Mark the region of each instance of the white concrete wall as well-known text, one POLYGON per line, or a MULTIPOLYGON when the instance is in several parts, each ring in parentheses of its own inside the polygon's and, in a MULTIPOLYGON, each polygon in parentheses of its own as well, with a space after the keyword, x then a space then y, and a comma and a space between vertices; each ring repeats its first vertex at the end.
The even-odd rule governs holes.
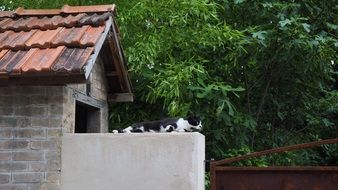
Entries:
POLYGON ((62 190, 204 190, 204 175, 205 143, 204 136, 198 133, 163 133, 159 134, 149 133, 144 134, 65 134, 62 140, 62 171, 61 180, 62 190))

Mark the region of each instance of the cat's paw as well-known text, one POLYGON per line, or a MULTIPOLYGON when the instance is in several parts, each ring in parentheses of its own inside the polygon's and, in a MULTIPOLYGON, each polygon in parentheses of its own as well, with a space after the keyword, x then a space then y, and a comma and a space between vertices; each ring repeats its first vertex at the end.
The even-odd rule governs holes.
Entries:
POLYGON ((118 130, 113 130, 112 133, 117 134, 118 132, 118 130))
POLYGON ((130 127, 128 127, 124 129, 123 132, 126 133, 131 133, 131 130, 134 128, 130 127))

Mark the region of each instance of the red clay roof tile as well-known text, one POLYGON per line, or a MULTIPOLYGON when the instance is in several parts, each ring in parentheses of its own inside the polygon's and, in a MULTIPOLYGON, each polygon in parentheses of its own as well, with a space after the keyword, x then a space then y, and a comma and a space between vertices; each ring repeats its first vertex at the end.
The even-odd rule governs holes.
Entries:
POLYGON ((64 46, 60 46, 56 48, 45 49, 37 51, 34 54, 34 56, 30 56, 30 58, 21 66, 21 70, 23 73, 30 72, 49 72, 51 67, 55 61, 60 55, 64 50, 65 48, 64 46))
POLYGON ((11 29, 11 26, 14 31, 29 31, 31 28, 28 27, 28 24, 32 22, 35 18, 34 17, 30 17, 26 19, 22 18, 19 19, 15 22, 13 24, 13 21, 7 29, 11 29))
POLYGON ((2 45, 4 41, 9 37, 7 36, 11 34, 9 33, 15 33, 12 31, 6 31, 2 33, 0 33, 0 45, 2 45))
POLYGON ((16 19, 7 18, 0 21, 0 32, 2 31, 13 30, 18 32, 23 31, 28 31, 32 29, 41 29, 39 30, 55 29, 59 27, 68 27, 66 28, 79 27, 85 25, 97 26, 101 26, 105 25, 106 19, 107 21, 110 15, 111 17, 111 13, 100 15, 95 15, 97 14, 91 15, 84 14, 80 14, 75 16, 71 15, 64 17, 61 16, 45 17, 40 18, 36 17, 32 17, 16 19))
POLYGON ((115 7, 115 5, 113 4, 109 5, 105 5, 83 6, 74 6, 64 5, 61 12, 64 13, 75 13, 88 12, 86 13, 93 12, 107 12, 114 11, 115 7))
POLYGON ((76 25, 78 21, 82 19, 85 16, 87 16, 87 14, 82 13, 80 14, 79 14, 75 16, 71 15, 67 16, 64 20, 65 26, 70 27, 72 27, 76 25))
POLYGON ((30 37, 25 44, 27 47, 38 48, 49 48, 51 45, 51 40, 60 32, 62 28, 58 28, 54 30, 49 30, 43 31, 39 30, 30 37))
POLYGON ((64 39, 65 43, 70 45, 71 46, 77 46, 75 45, 79 46, 80 42, 81 39, 85 32, 89 27, 88 24, 87 26, 83 26, 80 28, 75 27, 71 29, 71 31, 68 36, 64 39))
POLYGON ((5 72, 9 73, 12 72, 13 69, 18 62, 25 56, 26 52, 27 51, 14 51, 10 53, 9 52, 10 59, 6 60, 7 61, 3 63, 2 68, 0 68, 0 72, 5 72))
POLYGON ((25 9, 22 7, 20 7, 16 9, 15 14, 22 16, 37 15, 56 15, 61 13, 61 10, 59 9, 25 9))
POLYGON ((87 24, 96 26, 103 25, 106 19, 107 20, 111 15, 112 14, 108 12, 108 13, 101 14, 97 14, 95 13, 92 15, 88 15, 79 20, 79 24, 82 25, 87 24))
POLYGON ((72 59, 68 60, 72 62, 68 62, 71 63, 73 62, 72 66, 73 66, 72 72, 73 71, 74 73, 74 71, 78 72, 82 72, 81 70, 85 71, 84 70, 83 66, 84 66, 86 62, 86 60, 88 60, 90 56, 94 51, 94 48, 92 47, 87 47, 87 48, 82 50, 81 53, 82 54, 78 57, 73 57, 77 59, 70 60, 72 59))
POLYGON ((31 48, 30 50, 26 51, 26 53, 24 57, 19 61, 18 60, 17 64, 13 67, 12 72, 11 72, 8 74, 14 75, 18 75, 22 73, 21 68, 33 55, 34 57, 34 54, 38 51, 40 50, 37 48, 31 48))
POLYGON ((12 19, 8 18, 4 18, 6 19, 0 20, 0 32, 3 31, 7 30, 5 29, 7 28, 2 27, 8 24, 6 23, 12 22, 12 19))
POLYGON ((90 57, 94 51, 94 47, 98 41, 102 36, 108 22, 113 13, 114 5, 104 5, 100 6, 65 6, 61 9, 45 10, 34 10, 19 8, 14 12, 6 12, 0 11, 0 77, 9 77, 14 76, 19 77, 34 73, 40 73, 56 75, 60 73, 74 74, 83 74, 85 66, 90 57))
POLYGON ((99 38, 98 33, 102 33, 104 30, 104 26, 101 26, 97 27, 89 27, 86 31, 82 37, 81 42, 80 40, 80 45, 82 46, 86 45, 90 46, 94 46, 94 45, 97 41, 99 38))
POLYGON ((6 67, 11 60, 15 55, 18 52, 14 51, 8 51, 2 58, 0 61, 0 70, 3 74, 3 72, 9 72, 7 71, 6 71, 6 67))
POLYGON ((7 49, 5 50, 1 50, 0 53, 0 59, 10 50, 7 49))
POLYGON ((3 25, 5 30, 12 30, 16 29, 19 24, 23 19, 16 20, 10 19, 10 21, 8 22, 5 23, 7 24, 1 24, 3 25))
POLYGON ((52 25, 53 26, 57 27, 61 22, 62 24, 62 22, 64 18, 65 17, 63 17, 59 15, 55 16, 53 16, 50 20, 50 21, 52 25))
POLYGON ((107 21, 110 15, 111 17, 111 13, 107 13, 100 15, 95 14, 91 15, 82 13, 75 16, 73 15, 69 15, 65 17, 59 16, 59 15, 51 17, 34 17, 36 16, 28 17, 23 17, 18 19, 6 18, 0 21, 0 32, 2 31, 13 30, 18 32, 21 31, 28 31, 32 29, 41 29, 39 30, 55 29, 59 27, 65 27, 70 28, 75 27, 79 27, 84 25, 99 26, 105 25, 106 19, 107 21))
MULTIPOLYGON (((110 5, 102 5, 82 6, 74 6, 64 5, 62 9, 25 9, 22 7, 17 8, 14 14, 21 16, 46 15, 59 15, 62 13, 72 14, 75 13, 91 13, 98 12, 96 13, 105 12, 111 12, 115 10, 115 6, 116 5, 112 4, 110 5)), ((14 16, 12 11, 7 11, 1 14, 0 13, 0 17, 10 17, 14 16)))
POLYGON ((73 72, 75 71, 80 72, 83 66, 93 52, 93 48, 87 48, 83 49, 77 48, 67 48, 59 57, 56 62, 52 67, 52 70, 56 72, 73 72))
POLYGON ((8 49, 10 48, 9 45, 11 41, 17 37, 17 33, 12 31, 7 32, 3 33, 4 35, 4 37, 0 37, 1 39, 0 43, 2 47, 0 48, 3 49, 8 49))
POLYGON ((97 26, 104 25, 105 21, 111 16, 111 13, 108 12, 100 15, 95 16, 97 17, 92 17, 92 22, 94 26, 97 26))
POLYGON ((63 50, 63 52, 59 57, 55 64, 51 67, 52 71, 59 72, 66 71, 67 73, 67 70, 65 69, 63 69, 65 64, 66 64, 68 59, 70 59, 70 57, 72 54, 74 50, 74 48, 67 48, 67 50, 66 48, 64 52, 63 50))
POLYGON ((12 11, 0 11, 0 18, 5 17, 13 17, 14 16, 14 12, 12 11))
POLYGON ((0 49, 4 49, 21 50, 25 49, 25 43, 28 39, 32 38, 30 37, 36 33, 36 30, 32 30, 28 32, 21 31, 23 32, 15 33, 14 33, 15 35, 7 37, 12 40, 8 41, 7 42, 7 43, 4 42, 0 47, 0 49))
POLYGON ((73 72, 80 71, 81 67, 76 67, 75 63, 80 59, 85 50, 85 49, 74 48, 71 50, 73 50, 71 54, 68 58, 66 62, 62 64, 61 70, 65 70, 69 72, 73 72))

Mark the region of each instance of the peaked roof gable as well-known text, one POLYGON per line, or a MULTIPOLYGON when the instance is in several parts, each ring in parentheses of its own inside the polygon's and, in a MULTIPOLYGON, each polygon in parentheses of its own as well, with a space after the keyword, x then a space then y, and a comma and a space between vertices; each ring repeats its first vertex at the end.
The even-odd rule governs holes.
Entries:
MULTIPOLYGON (((99 53, 104 43, 108 43, 115 47, 111 47, 114 58, 111 61, 116 71, 115 72, 120 74, 114 78, 107 78, 108 80, 117 80, 121 87, 121 93, 131 93, 131 86, 124 60, 122 49, 120 45, 117 26, 114 20, 114 15, 115 5, 77 6, 70 6, 66 5, 61 9, 27 9, 19 8, 14 11, 0 11, 0 85, 13 84, 54 84, 83 83, 88 77, 99 53)), ((110 74, 113 71, 105 71, 110 74)))

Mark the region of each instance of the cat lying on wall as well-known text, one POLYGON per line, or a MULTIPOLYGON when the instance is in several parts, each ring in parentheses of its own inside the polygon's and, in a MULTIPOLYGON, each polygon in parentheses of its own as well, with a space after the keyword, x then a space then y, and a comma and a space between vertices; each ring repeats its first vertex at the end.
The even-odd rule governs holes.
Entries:
POLYGON ((201 121, 198 117, 194 116, 190 116, 186 118, 166 118, 161 120, 153 121, 146 122, 136 123, 122 130, 113 130, 113 133, 140 133, 153 132, 157 133, 174 132, 188 132, 199 131, 202 129, 202 125, 201 121))

